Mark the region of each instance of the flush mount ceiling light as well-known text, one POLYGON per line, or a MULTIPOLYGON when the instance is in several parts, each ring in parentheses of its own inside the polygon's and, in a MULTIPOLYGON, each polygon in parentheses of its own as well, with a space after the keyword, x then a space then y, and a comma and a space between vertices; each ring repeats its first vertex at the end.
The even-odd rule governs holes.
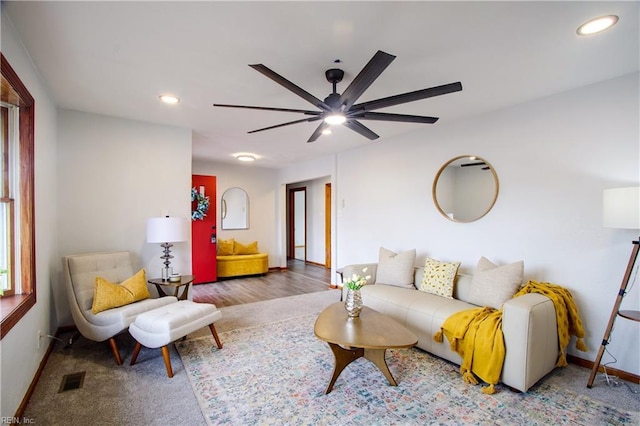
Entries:
POLYGON ((614 15, 608 15, 592 19, 581 25, 576 31, 578 35, 590 35, 594 34, 599 33, 608 29, 615 25, 618 21, 618 16, 614 15))
POLYGON ((236 158, 239 161, 248 162, 252 162, 256 160, 256 157, 252 155, 248 154, 239 154, 241 155, 237 155, 236 158))
POLYGON ((180 100, 178 97, 171 95, 162 95, 158 98, 163 102, 169 104, 176 104, 180 102, 180 100))
POLYGON ((334 125, 338 125, 342 124, 346 122, 346 118, 344 114, 338 113, 332 113, 334 114, 327 115, 324 119, 324 120, 327 124, 334 125))

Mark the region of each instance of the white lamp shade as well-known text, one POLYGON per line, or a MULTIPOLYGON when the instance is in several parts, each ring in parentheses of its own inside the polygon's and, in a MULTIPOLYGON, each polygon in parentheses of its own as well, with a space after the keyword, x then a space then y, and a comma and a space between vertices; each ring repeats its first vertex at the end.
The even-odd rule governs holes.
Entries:
POLYGON ((603 226, 611 228, 636 229, 640 229, 640 187, 628 187, 626 188, 619 188, 607 189, 603 191, 603 226))
POLYGON ((147 221, 146 234, 148 243, 166 243, 187 241, 189 236, 190 229, 188 220, 180 217, 159 217, 157 218, 149 218, 147 221))

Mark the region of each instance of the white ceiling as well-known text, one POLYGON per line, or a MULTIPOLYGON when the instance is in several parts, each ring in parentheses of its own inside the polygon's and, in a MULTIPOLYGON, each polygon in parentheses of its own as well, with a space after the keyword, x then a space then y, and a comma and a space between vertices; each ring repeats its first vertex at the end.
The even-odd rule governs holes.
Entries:
POLYGON ((279 168, 296 162, 373 143, 385 143, 390 137, 511 106, 639 70, 639 2, 329 2, 50 2, 2 1, 2 7, 19 34, 57 105, 65 108, 193 129, 193 157, 232 162, 234 153, 251 152, 260 157, 255 166, 279 168), (441 117, 436 125, 368 122, 363 123, 381 136, 373 142, 343 127, 313 143, 305 143, 318 123, 304 123, 253 134, 247 131, 302 118, 300 114, 219 108, 212 107, 213 102, 314 110, 313 106, 246 65, 262 63, 322 100, 332 91, 323 74, 339 58, 346 77, 337 89, 341 93, 378 49, 398 57, 360 98, 360 102, 461 80, 464 91, 379 111, 441 117), (587 19, 612 13, 621 17, 616 27, 597 36, 577 37, 576 28, 587 19), (182 100, 172 107, 159 102, 158 95, 171 92, 182 100))

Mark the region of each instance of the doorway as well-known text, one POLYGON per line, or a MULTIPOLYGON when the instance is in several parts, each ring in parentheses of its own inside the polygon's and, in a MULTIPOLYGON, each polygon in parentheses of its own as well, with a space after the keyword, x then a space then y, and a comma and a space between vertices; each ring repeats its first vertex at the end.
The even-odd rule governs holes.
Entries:
POLYGON ((285 225, 286 233, 286 239, 285 243, 287 259, 303 261, 307 264, 331 268, 332 246, 332 190, 331 177, 327 176, 310 180, 287 184, 286 189, 286 221, 285 225))
POLYGON ((306 197, 306 187, 292 188, 289 193, 290 218, 289 225, 289 232, 290 236, 289 243, 289 251, 291 258, 306 261, 307 236, 306 227, 307 220, 306 197))

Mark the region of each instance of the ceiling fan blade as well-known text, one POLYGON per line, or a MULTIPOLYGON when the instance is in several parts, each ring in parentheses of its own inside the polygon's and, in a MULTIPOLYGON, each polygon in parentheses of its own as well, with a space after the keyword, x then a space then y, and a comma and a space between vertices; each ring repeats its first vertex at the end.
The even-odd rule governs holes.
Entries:
POLYGON ((371 140, 375 140, 380 137, 368 128, 360 123, 356 120, 351 119, 346 121, 343 125, 365 137, 371 140))
POLYGON ((340 96, 338 106, 344 105, 344 111, 348 110, 366 90, 379 76, 396 57, 394 56, 379 50, 365 66, 340 96))
POLYGON ((280 124, 267 127, 254 130, 246 132, 250 134, 263 131, 282 127, 294 124, 305 122, 311 122, 319 120, 323 117, 316 117, 306 118, 302 119, 293 121, 280 124))
POLYGON ((415 123, 433 124, 439 119, 438 117, 420 116, 401 114, 382 113, 372 112, 364 112, 364 113, 355 115, 354 119, 355 118, 362 120, 390 121, 398 122, 415 123))
POLYGON ((248 65, 264 75, 312 104, 318 108, 327 111, 331 108, 324 102, 280 75, 270 69, 262 64, 257 64, 253 65, 248 65))
POLYGON ((242 105, 220 104, 213 104, 214 107, 240 108, 247 109, 251 109, 271 111, 290 112, 307 114, 308 115, 320 115, 323 113, 320 111, 315 111, 295 109, 281 108, 271 107, 249 106, 242 105))
POLYGON ((352 107, 351 112, 366 111, 372 111, 378 109, 415 101, 428 98, 456 92, 462 90, 462 84, 459 82, 444 85, 396 95, 358 104, 352 107))
POLYGON ((329 125, 329 124, 323 121, 316 129, 312 134, 307 141, 307 143, 316 141, 322 134, 322 133, 329 125))

